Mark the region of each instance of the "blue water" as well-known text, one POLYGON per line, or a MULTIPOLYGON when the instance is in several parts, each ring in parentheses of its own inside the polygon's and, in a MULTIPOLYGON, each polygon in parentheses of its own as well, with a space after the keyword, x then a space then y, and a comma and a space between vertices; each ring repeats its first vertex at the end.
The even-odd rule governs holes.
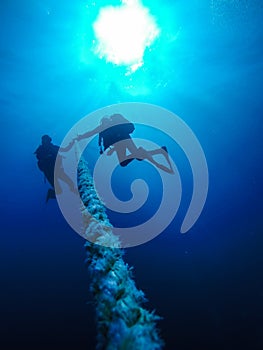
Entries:
MULTIPOLYGON (((153 47, 153 51, 145 53, 145 65, 131 76, 126 77, 124 67, 114 67, 95 57, 89 50, 92 39, 91 25, 100 7, 111 2, 100 1, 90 10, 86 7, 88 1, 9 0, 0 2, 1 122, 1 252, 0 256, 1 282, 1 349, 94 349, 96 333, 92 297, 89 293, 89 278, 83 262, 85 258, 82 239, 67 224, 54 201, 44 204, 47 187, 32 155, 44 133, 50 134, 55 144, 60 144, 68 131, 80 118, 97 109, 118 102, 146 102, 162 106, 179 115, 193 130, 203 147, 209 168, 210 187, 204 211, 193 228, 185 236, 179 233, 192 188, 189 165, 179 153, 176 160, 185 184, 182 203, 177 216, 164 233, 146 244, 126 250, 125 260, 134 266, 136 284, 147 293, 148 307, 156 310, 163 318, 159 325, 168 350, 214 349, 218 350, 263 349, 262 214, 262 152, 263 6, 260 1, 240 0, 179 0, 172 3, 167 0, 144 1, 158 21, 163 34, 153 47)), ((137 162, 132 168, 148 177, 152 170, 148 170, 147 165, 137 162)), ((152 200, 155 207, 159 193, 152 200)), ((150 188, 156 185, 151 179, 150 188)))

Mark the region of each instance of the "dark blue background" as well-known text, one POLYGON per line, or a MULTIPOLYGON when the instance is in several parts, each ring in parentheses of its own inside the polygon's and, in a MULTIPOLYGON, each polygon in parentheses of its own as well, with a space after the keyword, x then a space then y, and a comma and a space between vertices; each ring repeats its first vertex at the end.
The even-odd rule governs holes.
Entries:
MULTIPOLYGON (((152 52, 146 52, 144 70, 139 70, 132 78, 132 91, 127 90, 128 78, 124 76, 124 70, 99 61, 89 51, 92 33, 90 25, 100 7, 87 10, 88 1, 11 1, 0 2, 1 45, 0 49, 1 157, 1 253, 0 257, 1 281, 1 349, 95 349, 95 315, 89 288, 89 277, 84 265, 85 256, 82 239, 70 229, 59 210, 55 201, 45 204, 46 187, 33 155, 42 134, 48 133, 58 145, 69 129, 83 116, 96 109, 112 103, 133 101, 153 103, 169 109, 178 115, 192 128, 204 149, 209 167, 210 183, 209 193, 203 213, 189 233, 181 235, 179 231, 191 193, 190 171, 184 157, 175 149, 171 149, 183 180, 183 201, 177 216, 165 232, 149 243, 127 250, 125 259, 134 269, 137 286, 145 292, 149 300, 148 306, 164 318, 159 325, 168 350, 214 349, 219 350, 247 349, 256 350, 263 348, 262 217, 262 77, 263 60, 262 49, 262 6, 260 1, 215 1, 203 0, 175 1, 173 5, 168 1, 144 2, 157 17, 163 34, 152 52), (168 39, 177 34, 176 40, 168 39)), ((156 184, 147 165, 138 162, 130 165, 134 172, 143 172, 152 191, 156 184)), ((151 138, 153 132, 149 128, 147 135, 151 138)), ((110 3, 103 0, 98 6, 110 3)))

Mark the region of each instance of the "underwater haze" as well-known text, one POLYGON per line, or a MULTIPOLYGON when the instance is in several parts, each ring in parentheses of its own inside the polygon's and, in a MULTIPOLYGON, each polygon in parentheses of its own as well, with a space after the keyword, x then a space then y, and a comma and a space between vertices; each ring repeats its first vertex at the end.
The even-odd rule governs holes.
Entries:
MULTIPOLYGON (((263 78, 263 2, 256 0, 146 0, 142 2, 149 10, 160 30, 159 35, 145 51, 142 65, 133 71, 125 66, 112 63, 97 55, 94 46, 93 24, 103 6, 120 6, 120 1, 10 0, 0 2, 0 39, 1 173, 1 249, 0 253, 1 287, 0 291, 1 309, 0 348, 4 350, 16 349, 39 350, 72 349, 77 350, 96 349, 96 325, 93 298, 89 290, 90 278, 85 266, 84 240, 67 224, 55 200, 45 202, 48 186, 38 168, 34 152, 40 143, 42 135, 48 134, 58 146, 73 125, 89 113, 109 105, 127 102, 149 103, 168 109, 180 117, 194 132, 204 150, 209 172, 209 192, 203 211, 195 225, 185 234, 180 234, 180 228, 189 204, 193 187, 190 165, 180 149, 172 140, 160 138, 161 145, 165 142, 182 178, 182 200, 177 215, 164 232, 151 241, 139 246, 127 249, 124 258, 134 269, 136 285, 145 292, 148 301, 146 306, 162 317, 158 325, 167 350, 218 350, 263 349, 263 282, 262 278, 263 258, 263 188, 262 184, 263 122, 262 82, 263 78)), ((122 200, 129 200, 132 177, 142 177, 149 184, 150 198, 142 212, 149 218, 158 207, 161 195, 159 178, 154 167, 146 162, 134 162, 125 168, 117 168, 113 178, 113 186, 122 200)), ((134 137, 144 136, 158 143, 158 133, 146 126, 135 128, 134 137)), ((100 154, 95 140, 85 154, 92 170, 100 154)), ((111 216, 116 225, 130 226, 137 217, 111 216)))

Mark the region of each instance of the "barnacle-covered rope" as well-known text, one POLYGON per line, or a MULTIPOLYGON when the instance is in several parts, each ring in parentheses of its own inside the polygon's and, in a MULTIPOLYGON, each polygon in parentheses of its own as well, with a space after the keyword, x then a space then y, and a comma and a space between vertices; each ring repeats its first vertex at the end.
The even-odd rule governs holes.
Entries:
POLYGON ((87 260, 88 267, 91 277, 91 284, 90 288, 95 300, 96 306, 97 330, 97 350, 158 350, 163 348, 163 342, 160 338, 156 327, 156 323, 160 318, 153 312, 147 311, 142 305, 145 301, 144 293, 136 287, 130 267, 124 262, 123 257, 124 251, 120 248, 119 239, 113 234, 112 227, 108 219, 103 203, 98 196, 95 190, 92 177, 90 173, 86 162, 81 158, 78 167, 78 188, 83 204, 82 212, 84 228, 85 232, 84 236, 87 240, 85 247, 87 254, 87 260))

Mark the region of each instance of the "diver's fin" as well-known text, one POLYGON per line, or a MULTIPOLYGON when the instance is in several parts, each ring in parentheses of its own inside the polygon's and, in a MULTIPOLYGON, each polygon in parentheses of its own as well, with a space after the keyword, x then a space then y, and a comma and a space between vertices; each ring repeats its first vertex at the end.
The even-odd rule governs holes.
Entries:
POLYGON ((126 166, 136 158, 130 158, 128 159, 127 159, 121 162, 120 163, 121 166, 124 167, 126 166))
POLYGON ((56 198, 55 191, 56 190, 49 188, 51 189, 48 189, 46 197, 46 204, 49 200, 50 199, 54 199, 56 198))
POLYGON ((169 165, 170 169, 170 173, 173 174, 174 174, 174 173, 171 162, 169 156, 168 151, 166 146, 162 146, 161 149, 163 149, 165 153, 164 154, 165 157, 169 165))

